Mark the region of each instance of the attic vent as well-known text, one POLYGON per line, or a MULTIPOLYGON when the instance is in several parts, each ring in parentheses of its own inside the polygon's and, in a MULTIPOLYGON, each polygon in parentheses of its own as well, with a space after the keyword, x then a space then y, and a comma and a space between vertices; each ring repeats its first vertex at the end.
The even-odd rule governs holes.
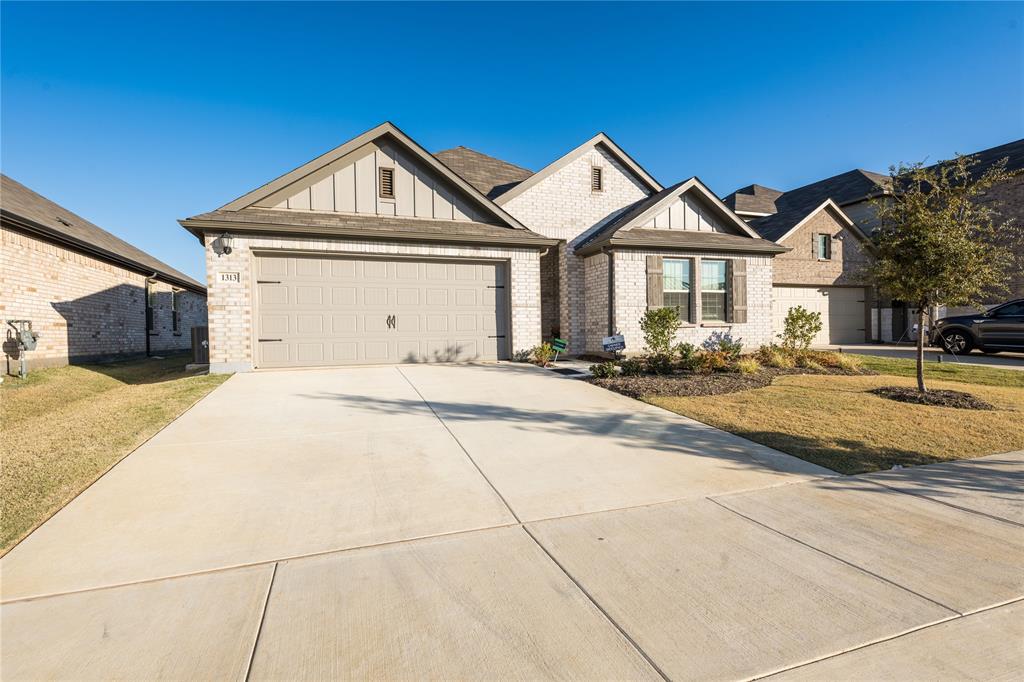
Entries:
POLYGON ((591 188, 592 192, 603 192, 603 168, 594 166, 591 170, 591 188))
POLYGON ((71 226, 71 223, 62 217, 58 216, 55 216, 56 220, 62 224, 69 227, 71 226))
POLYGON ((394 168, 388 167, 379 167, 379 197, 384 198, 391 199, 395 198, 394 189, 394 168))

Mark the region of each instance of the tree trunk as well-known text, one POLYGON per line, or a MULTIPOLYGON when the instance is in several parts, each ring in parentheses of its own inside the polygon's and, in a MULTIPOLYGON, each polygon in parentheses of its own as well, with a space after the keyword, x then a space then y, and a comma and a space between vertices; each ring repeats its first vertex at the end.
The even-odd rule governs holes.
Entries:
POLYGON ((918 306, 917 323, 918 330, 917 339, 917 365, 916 370, 918 390, 923 393, 927 391, 924 379, 924 349, 925 335, 924 324, 925 314, 924 305, 918 306))

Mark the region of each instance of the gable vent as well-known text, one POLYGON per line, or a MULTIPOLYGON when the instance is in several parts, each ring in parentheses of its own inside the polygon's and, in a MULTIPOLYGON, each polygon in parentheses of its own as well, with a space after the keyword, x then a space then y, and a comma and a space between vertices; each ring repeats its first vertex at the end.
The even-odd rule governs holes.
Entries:
POLYGON ((591 170, 591 188, 592 192, 599 192, 603 191, 603 168, 594 166, 591 170))
POLYGON ((394 168, 388 167, 379 167, 379 197, 384 198, 392 199, 395 197, 394 190, 394 168))

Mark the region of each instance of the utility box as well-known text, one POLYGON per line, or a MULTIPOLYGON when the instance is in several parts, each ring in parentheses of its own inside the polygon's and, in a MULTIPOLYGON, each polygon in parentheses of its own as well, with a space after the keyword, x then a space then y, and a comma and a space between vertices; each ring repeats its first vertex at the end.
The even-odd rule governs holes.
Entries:
POLYGON ((208 326, 193 326, 191 329, 191 340, 193 360, 193 364, 202 365, 209 365, 209 349, 208 326))

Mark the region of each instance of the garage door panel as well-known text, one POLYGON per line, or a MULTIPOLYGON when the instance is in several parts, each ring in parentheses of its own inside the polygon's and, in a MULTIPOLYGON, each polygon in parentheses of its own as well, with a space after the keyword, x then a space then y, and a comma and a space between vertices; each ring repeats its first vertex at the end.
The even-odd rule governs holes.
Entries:
POLYGON ((801 306, 809 311, 821 314, 822 328, 813 341, 813 345, 832 345, 856 343, 862 343, 866 340, 865 327, 865 302, 864 289, 860 287, 813 287, 777 286, 773 289, 773 307, 774 329, 776 334, 782 332, 786 315, 792 307, 801 306))
POLYGON ((344 258, 259 256, 256 272, 278 280, 257 285, 257 337, 272 340, 258 343, 258 367, 273 367, 375 363, 492 360, 507 357, 505 334, 507 308, 504 264, 344 258))

